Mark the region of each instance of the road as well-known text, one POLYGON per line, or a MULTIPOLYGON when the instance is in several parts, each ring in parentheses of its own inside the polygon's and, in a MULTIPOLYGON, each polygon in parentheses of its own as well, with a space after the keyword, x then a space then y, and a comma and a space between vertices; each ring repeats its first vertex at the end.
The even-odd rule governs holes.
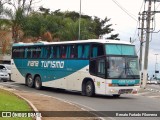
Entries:
MULTIPOLYGON (((146 90, 143 92, 136 95, 121 95, 121 97, 119 98, 114 98, 110 96, 100 96, 98 95, 94 97, 89 97, 83 96, 82 97, 80 93, 67 91, 59 90, 51 88, 46 88, 48 87, 43 88, 43 90, 36 90, 32 88, 29 88, 23 84, 20 84, 12 82, 0 82, 0 85, 7 86, 15 89, 27 91, 34 93, 36 92, 37 93, 41 94, 58 98, 74 103, 83 107, 91 111, 160 111, 160 93, 159 91, 152 91, 146 90)), ((111 117, 108 119, 117 120, 145 120, 159 120, 160 118, 160 117, 147 117, 149 118, 143 117, 111 117)), ((154 89, 158 90, 160 87, 159 85, 153 86, 155 85, 148 85, 147 88, 151 89, 156 88, 154 89)))
POLYGON ((154 85, 156 84, 150 84, 152 85, 147 85, 147 89, 153 91, 160 91, 160 84, 154 85))

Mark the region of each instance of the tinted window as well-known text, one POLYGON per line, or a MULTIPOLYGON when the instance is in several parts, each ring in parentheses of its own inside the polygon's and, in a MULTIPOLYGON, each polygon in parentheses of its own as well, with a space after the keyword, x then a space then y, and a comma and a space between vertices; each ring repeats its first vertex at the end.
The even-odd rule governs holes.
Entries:
POLYGON ((91 54, 92 59, 93 58, 104 55, 104 52, 103 45, 99 44, 94 44, 92 45, 91 54))
POLYGON ((23 58, 24 56, 24 48, 20 48, 16 47, 18 48, 13 48, 12 51, 12 58, 23 58))
POLYGON ((105 45, 105 47, 107 55, 136 55, 135 51, 135 47, 130 45, 124 45, 112 44, 109 44, 105 45))
POLYGON ((89 54, 90 46, 89 45, 81 44, 82 45, 77 45, 77 57, 80 58, 85 59, 89 58, 89 54))

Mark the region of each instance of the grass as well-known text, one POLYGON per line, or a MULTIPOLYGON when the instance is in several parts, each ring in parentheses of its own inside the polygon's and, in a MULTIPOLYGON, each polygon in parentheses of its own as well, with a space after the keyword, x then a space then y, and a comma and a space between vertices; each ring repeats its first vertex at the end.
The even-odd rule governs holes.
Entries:
MULTIPOLYGON (((10 111, 14 111, 12 112, 17 111, 32 111, 32 110, 28 104, 27 102, 13 94, 7 91, 0 89, 0 115, 2 111, 7 111, 5 112, 10 111)), ((32 118, 22 117, 24 118, 17 117, 7 118, 9 117, 4 118, 0 117, 0 120, 32 120, 32 118)))

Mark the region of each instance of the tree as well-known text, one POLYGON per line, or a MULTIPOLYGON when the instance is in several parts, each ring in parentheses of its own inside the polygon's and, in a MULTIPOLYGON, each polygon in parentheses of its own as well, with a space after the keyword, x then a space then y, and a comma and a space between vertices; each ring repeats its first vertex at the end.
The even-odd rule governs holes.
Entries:
POLYGON ((5 54, 10 42, 10 38, 8 32, 9 31, 4 30, 0 30, 0 42, 2 46, 1 51, 2 54, 5 54))
POLYGON ((12 24, 11 27, 12 25, 12 37, 14 41, 14 42, 18 42, 19 40, 19 32, 23 26, 24 25, 23 22, 25 18, 30 12, 32 9, 32 5, 34 0, 17 0, 11 1, 13 0, 8 0, 7 4, 10 6, 8 7, 3 10, 3 14, 4 14, 8 17, 9 17, 12 24))
POLYGON ((118 40, 121 40, 118 38, 119 34, 113 34, 115 35, 111 34, 111 36, 106 39, 118 40))
POLYGON ((58 30, 63 26, 62 23, 62 17, 51 15, 45 15, 45 18, 43 13, 34 12, 30 14, 24 21, 25 25, 24 23, 22 30, 24 31, 24 36, 27 37, 43 37, 46 32, 49 32, 53 38, 54 37, 57 36, 58 30))
POLYGON ((108 34, 112 32, 114 30, 110 28, 112 25, 113 24, 105 24, 111 20, 106 17, 104 20, 102 20, 99 18, 95 16, 93 20, 95 23, 95 29, 93 29, 95 34, 96 34, 97 38, 98 38, 103 35, 106 34, 108 34))
MULTIPOLYGON (((93 34, 93 33, 95 34, 94 37, 94 39, 96 34, 96 38, 98 38, 102 36, 103 35, 111 33, 113 31, 115 31, 111 28, 109 28, 113 25, 111 24, 106 24, 112 19, 108 19, 107 16, 105 19, 101 19, 95 16, 93 19, 91 16, 85 15, 82 14, 81 17, 83 19, 91 21, 87 23, 90 25, 87 25, 89 31, 93 34)), ((75 22, 77 22, 79 19, 79 13, 78 13, 74 11, 70 11, 62 12, 59 10, 61 9, 57 10, 53 12, 52 13, 52 14, 60 16, 64 16, 65 18, 69 18, 73 20, 75 22)), ((116 34, 111 36, 108 38, 115 39, 119 39, 117 38, 119 34, 116 34)), ((83 27, 82 28, 83 24, 82 22, 81 27, 81 32, 84 33, 85 33, 83 27)), ((83 38, 82 36, 81 38, 83 38)))
POLYGON ((4 10, 4 5, 10 1, 11 0, 0 0, 0 16, 4 10))

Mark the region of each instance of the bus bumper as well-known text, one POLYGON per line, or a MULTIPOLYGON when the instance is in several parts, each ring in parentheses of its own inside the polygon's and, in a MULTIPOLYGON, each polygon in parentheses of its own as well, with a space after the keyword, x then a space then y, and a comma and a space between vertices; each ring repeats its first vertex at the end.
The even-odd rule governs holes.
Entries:
POLYGON ((133 86, 135 87, 131 86, 133 87, 125 86, 127 87, 108 87, 106 90, 106 94, 111 95, 113 95, 120 94, 118 95, 123 94, 137 94, 140 88, 140 86, 133 86))

